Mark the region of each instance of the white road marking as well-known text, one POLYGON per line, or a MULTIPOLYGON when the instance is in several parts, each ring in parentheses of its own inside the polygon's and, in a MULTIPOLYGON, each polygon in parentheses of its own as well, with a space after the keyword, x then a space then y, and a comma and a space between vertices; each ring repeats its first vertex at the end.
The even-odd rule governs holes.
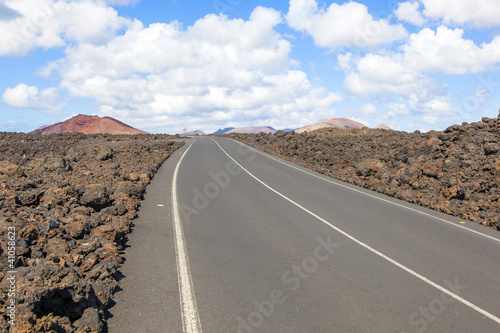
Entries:
POLYGON ((254 179, 270 190, 283 198, 304 211, 351 240, 373 253, 391 263, 424 282, 457 300, 465 305, 496 322, 496 323, 500 324, 500 319, 492 314, 470 302, 461 297, 411 269, 382 253, 337 227, 333 225, 326 220, 304 207, 268 185, 250 172, 232 157, 213 139, 212 139, 224 153, 254 179))
MULTIPOLYGON (((291 164, 291 162, 286 163, 280 159, 274 157, 270 155, 264 153, 250 146, 245 145, 250 149, 264 156, 289 167, 297 170, 324 181, 347 189, 373 198, 417 213, 426 216, 446 223, 462 229, 479 235, 490 239, 495 241, 500 242, 500 239, 494 237, 480 232, 469 228, 462 225, 451 222, 447 220, 418 210, 374 195, 345 185, 336 181, 329 179, 324 178, 318 175, 299 168, 291 164)), ((244 145, 238 141, 232 140, 241 145, 244 145)))
POLYGON ((172 201, 175 243, 175 247, 177 263, 177 270, 180 298, 181 311, 183 327, 183 331, 187 333, 201 333, 202 329, 197 307, 192 279, 191 274, 188 255, 185 243, 177 195, 177 178, 180 165, 186 154, 192 146, 192 144, 184 153, 180 159, 174 171, 172 183, 172 201))

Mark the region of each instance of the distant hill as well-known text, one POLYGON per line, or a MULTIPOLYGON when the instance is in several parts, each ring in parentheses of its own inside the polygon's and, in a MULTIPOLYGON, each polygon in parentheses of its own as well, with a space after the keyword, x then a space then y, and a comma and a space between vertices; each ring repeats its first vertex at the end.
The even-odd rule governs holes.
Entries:
POLYGON ((329 119, 325 119, 318 123, 300 128, 296 130, 297 133, 301 133, 307 131, 312 131, 317 129, 330 127, 342 129, 359 128, 367 127, 366 126, 356 121, 345 118, 331 118, 329 119))
POLYGON ((391 130, 393 129, 388 126, 384 124, 381 124, 373 128, 376 129, 380 129, 391 130))
POLYGON ((212 134, 217 135, 223 134, 229 131, 234 129, 236 127, 229 127, 222 129, 218 129, 217 131, 212 134))
POLYGON ((226 132, 228 134, 233 133, 254 134, 259 134, 260 132, 269 133, 275 133, 276 131, 275 129, 269 126, 253 126, 251 127, 238 127, 226 132))
POLYGON ((284 128, 286 129, 281 129, 281 131, 286 132, 296 131, 298 128, 284 128))
POLYGON ((84 115, 80 114, 63 122, 41 127, 29 133, 32 134, 53 134, 72 133, 95 134, 145 134, 146 132, 136 129, 120 121, 110 117, 103 117, 84 115))

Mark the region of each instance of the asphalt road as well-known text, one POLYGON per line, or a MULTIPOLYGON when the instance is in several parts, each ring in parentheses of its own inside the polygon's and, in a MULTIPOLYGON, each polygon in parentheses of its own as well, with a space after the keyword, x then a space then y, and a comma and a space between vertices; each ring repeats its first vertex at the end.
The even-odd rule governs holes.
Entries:
POLYGON ((179 150, 166 162, 149 187, 125 255, 126 261, 123 267, 122 291, 116 295, 109 322, 109 332, 433 332, 500 332, 500 233, 484 227, 340 182, 251 149, 229 139, 198 137, 179 150))

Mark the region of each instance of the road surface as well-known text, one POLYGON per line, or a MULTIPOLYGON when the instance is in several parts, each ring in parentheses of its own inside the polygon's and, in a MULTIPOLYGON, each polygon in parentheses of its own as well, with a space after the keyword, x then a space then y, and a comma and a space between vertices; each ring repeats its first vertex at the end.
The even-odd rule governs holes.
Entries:
POLYGON ((191 140, 164 164, 149 187, 126 251, 121 291, 115 297, 116 305, 110 310, 112 317, 108 320, 110 332, 423 332, 500 332, 500 233, 473 223, 464 221, 338 181, 256 151, 230 139, 199 137, 191 140))

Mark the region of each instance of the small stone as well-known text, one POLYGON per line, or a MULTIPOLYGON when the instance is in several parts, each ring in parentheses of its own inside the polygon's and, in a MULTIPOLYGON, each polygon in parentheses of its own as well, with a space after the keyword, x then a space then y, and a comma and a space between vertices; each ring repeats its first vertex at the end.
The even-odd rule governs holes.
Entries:
POLYGON ((1 174, 13 177, 20 177, 24 176, 24 172, 22 168, 19 166, 15 164, 8 161, 1 161, 0 164, 0 174, 1 174))
POLYGON ((102 239, 109 240, 114 242, 118 240, 120 238, 119 236, 120 232, 112 226, 107 224, 98 227, 93 230, 92 235, 101 237, 102 239))
POLYGON ((90 308, 85 309, 85 310, 81 318, 75 321, 73 324, 76 328, 82 329, 86 327, 93 331, 95 331, 100 332, 103 328, 103 324, 100 318, 98 309, 89 307, 90 308))
POLYGON ((450 126, 447 128, 446 128, 444 132, 447 133, 449 133, 460 130, 460 125, 457 124, 450 126))
POLYGON ((80 239, 84 237, 84 235, 88 233, 89 229, 89 223, 85 221, 84 216, 80 216, 80 218, 75 218, 75 221, 71 223, 66 227, 66 231, 68 232, 70 236, 76 239, 80 239))
POLYGON ((50 230, 54 229, 59 228, 60 224, 59 218, 55 217, 50 217, 47 223, 49 231, 50 230))
POLYGON ((53 158, 48 158, 44 164, 44 168, 48 171, 53 172, 51 171, 62 170, 67 170, 67 167, 65 159, 61 157, 51 157, 53 158))
POLYGON ((105 187, 99 184, 93 184, 87 186, 80 200, 80 203, 85 206, 93 208, 98 211, 103 208, 109 205, 110 203, 109 197, 105 187))
POLYGON ((101 147, 97 149, 96 155, 96 159, 99 161, 105 161, 112 158, 113 156, 113 152, 111 148, 107 147, 101 147))
POLYGON ((98 262, 98 258, 96 254, 95 253, 91 253, 86 257, 80 267, 84 272, 90 271, 98 262))
POLYGON ((37 205, 41 197, 43 196, 44 192, 43 190, 35 190, 31 191, 25 191, 17 194, 16 197, 16 203, 22 206, 32 206, 37 205))
POLYGON ((379 171, 384 168, 384 167, 383 163, 379 160, 373 159, 367 159, 362 162, 357 164, 356 168, 358 175, 363 176, 365 177, 374 175, 379 171))
POLYGON ((498 144, 493 143, 489 143, 485 145, 484 144, 484 149, 485 155, 491 155, 499 153, 500 147, 498 144))
POLYGON ((44 247, 44 251, 49 255, 51 254, 55 256, 54 257, 59 259, 64 257, 65 255, 69 253, 69 247, 67 241, 63 240, 64 239, 54 237, 49 239, 44 247))
POLYGON ((140 185, 137 184, 129 181, 122 181, 117 183, 115 192, 115 196, 117 196, 120 194, 124 194, 129 197, 133 197, 140 198, 142 197, 143 190, 140 185))
POLYGON ((465 199, 465 192, 462 186, 458 185, 457 185, 455 186, 454 186, 444 190, 443 192, 443 196, 448 199, 450 200, 454 199, 463 200, 465 199))
POLYGON ((27 242, 29 244, 30 244, 37 239, 40 233, 38 228, 37 227, 32 225, 28 225, 22 230, 20 234, 21 238, 27 242))

